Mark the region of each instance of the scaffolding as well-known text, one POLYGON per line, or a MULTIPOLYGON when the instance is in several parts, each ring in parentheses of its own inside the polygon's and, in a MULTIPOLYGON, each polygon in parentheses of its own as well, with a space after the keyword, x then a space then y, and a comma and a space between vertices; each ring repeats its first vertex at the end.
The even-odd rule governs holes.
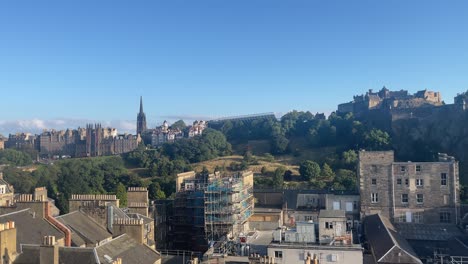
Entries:
POLYGON ((218 173, 209 175, 199 175, 194 178, 184 180, 174 202, 174 231, 175 237, 173 242, 181 248, 191 248, 195 245, 213 246, 220 254, 230 248, 234 239, 244 230, 243 226, 253 213, 254 204, 252 183, 244 179, 245 173, 237 173, 233 175, 223 176, 218 173))
POLYGON ((223 236, 231 240, 239 235, 239 233, 244 231, 243 225, 253 213, 253 199, 252 186, 249 184, 244 184, 243 174, 239 173, 228 177, 220 177, 213 179, 207 184, 205 192, 205 221, 206 227, 205 231, 207 240, 214 242, 219 241, 223 236))

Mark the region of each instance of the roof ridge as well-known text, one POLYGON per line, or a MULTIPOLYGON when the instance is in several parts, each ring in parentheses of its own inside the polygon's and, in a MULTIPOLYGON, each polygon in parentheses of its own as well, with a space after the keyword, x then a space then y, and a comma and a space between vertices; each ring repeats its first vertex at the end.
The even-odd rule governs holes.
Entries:
POLYGON ((12 212, 0 215, 0 217, 2 217, 11 215, 15 214, 20 213, 31 210, 31 208, 28 208, 24 209, 17 211, 12 212))

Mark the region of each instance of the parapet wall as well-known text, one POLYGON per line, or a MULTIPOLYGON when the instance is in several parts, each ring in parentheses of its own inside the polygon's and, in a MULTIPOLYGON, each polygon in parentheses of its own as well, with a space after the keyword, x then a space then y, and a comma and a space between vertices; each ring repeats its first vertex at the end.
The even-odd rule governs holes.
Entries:
POLYGON ((70 200, 89 200, 87 201, 98 200, 113 201, 117 200, 117 199, 116 195, 103 195, 99 194, 95 195, 89 194, 72 194, 70 200))
POLYGON ((113 222, 114 225, 132 225, 136 226, 138 225, 142 225, 144 224, 144 220, 143 219, 139 219, 123 218, 115 218, 113 222))

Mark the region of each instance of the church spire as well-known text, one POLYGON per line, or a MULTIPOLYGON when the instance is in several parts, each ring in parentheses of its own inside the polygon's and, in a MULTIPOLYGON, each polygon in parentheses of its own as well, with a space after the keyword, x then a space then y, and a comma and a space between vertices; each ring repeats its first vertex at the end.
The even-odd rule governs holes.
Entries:
POLYGON ((142 96, 140 96, 140 113, 139 111, 140 114, 143 113, 143 107, 142 96))
POLYGON ((144 112, 143 111, 143 107, 142 96, 140 96, 140 110, 137 116, 137 128, 136 130, 137 134, 142 134, 146 129, 147 131, 146 120, 146 116, 144 112))

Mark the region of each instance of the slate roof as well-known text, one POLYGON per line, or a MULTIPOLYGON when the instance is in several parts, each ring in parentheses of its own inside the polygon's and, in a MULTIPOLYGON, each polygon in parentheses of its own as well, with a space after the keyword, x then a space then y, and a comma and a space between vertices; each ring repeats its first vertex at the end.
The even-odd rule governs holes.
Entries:
MULTIPOLYGON (((381 216, 377 214, 373 214, 375 215, 366 216, 364 223, 364 227, 367 240, 372 249, 373 254, 376 260, 378 261, 386 256, 388 253, 396 248, 400 249, 406 253, 413 261, 412 263, 422 263, 417 257, 417 255, 413 249, 407 241, 398 233, 394 227, 387 218, 381 216)), ((392 263, 400 263, 395 261, 392 263)))
POLYGON ((72 243, 76 246, 81 246, 87 244, 96 244, 100 242, 111 238, 112 234, 110 233, 102 227, 91 218, 84 213, 79 211, 75 211, 68 214, 57 217, 56 219, 67 227, 72 231, 72 243))
POLYGON ((44 236, 50 235, 51 236, 55 236, 57 240, 63 239, 65 235, 60 231, 53 225, 43 218, 36 215, 31 209, 27 208, 22 210, 6 214, 0 215, 0 222, 14 221, 17 229, 17 251, 20 252, 20 244, 41 244, 44 236))
MULTIPOLYGON (((98 264, 99 262, 94 248, 63 247, 59 247, 59 263, 70 264, 98 264)), ((40 245, 22 245, 22 252, 16 259, 14 263, 17 264, 40 264, 40 245)))
POLYGON ((451 224, 428 224, 406 223, 396 223, 395 226, 398 231, 403 235, 405 239, 412 240, 426 240, 424 241, 433 240, 437 240, 441 241, 443 240, 447 240, 454 237, 462 235, 462 233, 459 228, 455 225, 451 224))
POLYGON ((101 262, 102 263, 106 263, 106 255, 114 260, 121 257, 123 263, 153 264, 161 258, 160 254, 154 250, 145 245, 140 244, 136 241, 125 234, 124 234, 116 238, 97 247, 96 251, 101 262))
POLYGON ((344 218, 346 217, 345 212, 344 210, 320 210, 319 217, 320 218, 344 218))

